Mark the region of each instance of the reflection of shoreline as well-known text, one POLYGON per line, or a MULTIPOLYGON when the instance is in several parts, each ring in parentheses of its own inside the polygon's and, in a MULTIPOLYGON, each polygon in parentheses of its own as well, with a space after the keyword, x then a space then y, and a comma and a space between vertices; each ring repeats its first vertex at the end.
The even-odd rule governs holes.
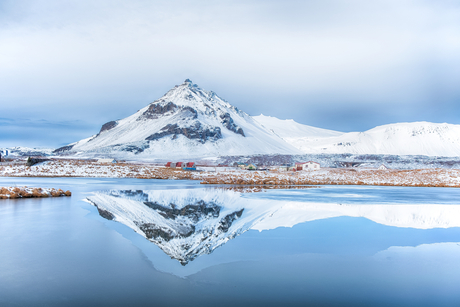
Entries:
POLYGON ((449 259, 455 261, 459 260, 460 252, 460 242, 443 242, 439 243, 423 244, 415 246, 392 246, 375 254, 372 258, 382 261, 388 261, 405 260, 410 262, 419 261, 433 260, 444 261, 449 259))
POLYGON ((293 185, 242 185, 240 186, 220 186, 211 188, 208 190, 223 190, 232 191, 240 193, 254 193, 261 192, 265 190, 283 189, 298 190, 316 188, 320 188, 320 186, 315 186, 293 185))

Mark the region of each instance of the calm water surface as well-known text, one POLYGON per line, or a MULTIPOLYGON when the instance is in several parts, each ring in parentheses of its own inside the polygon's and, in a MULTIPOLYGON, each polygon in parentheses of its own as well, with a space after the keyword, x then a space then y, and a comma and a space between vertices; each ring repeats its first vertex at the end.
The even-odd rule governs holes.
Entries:
POLYGON ((273 190, 245 194, 202 186, 194 181, 145 180, 122 179, 0 178, 0 186, 21 186, 54 187, 73 191, 71 198, 0 200, 0 306, 193 306, 418 306, 460 306, 460 227, 460 189, 344 186, 335 186, 298 190, 273 190), (140 228, 151 234, 151 242, 145 238, 140 228), (170 239, 171 233, 183 239, 170 239), (93 204, 83 201, 87 198, 93 200, 93 204), (114 220, 107 219, 112 213, 114 220), (168 207, 172 203, 178 207, 168 207))

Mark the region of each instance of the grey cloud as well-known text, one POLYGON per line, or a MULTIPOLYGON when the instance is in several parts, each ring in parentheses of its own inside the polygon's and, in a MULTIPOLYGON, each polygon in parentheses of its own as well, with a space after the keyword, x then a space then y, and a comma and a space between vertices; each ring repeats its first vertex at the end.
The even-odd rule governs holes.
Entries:
MULTIPOLYGON (((264 114, 294 119, 302 123, 339 130, 366 130, 373 125, 403 121, 425 120, 460 124, 460 119, 454 115, 460 112, 458 81, 460 77, 460 6, 457 1, 397 0, 251 1, 60 1, 46 0, 0 1, 0 69, 0 109, 3 117, 13 118, 18 115, 23 118, 68 121, 83 120, 91 124, 93 134, 104 122, 128 116, 162 95, 170 88, 189 77, 203 88, 213 90, 233 104, 251 114, 264 114)), ((85 129, 74 124, 75 129, 85 129)))
POLYGON ((0 121, 0 147, 21 146, 29 147, 34 146, 55 148, 89 136, 94 132, 94 127, 89 123, 82 121, 52 121, 40 119, 33 120, 25 119, 5 119, 0 121))

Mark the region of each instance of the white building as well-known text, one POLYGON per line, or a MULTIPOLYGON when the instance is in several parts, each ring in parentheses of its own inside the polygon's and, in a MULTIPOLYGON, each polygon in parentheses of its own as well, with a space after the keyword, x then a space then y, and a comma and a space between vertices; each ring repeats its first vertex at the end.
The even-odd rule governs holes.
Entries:
POLYGON ((381 164, 378 168, 378 170, 385 170, 390 169, 388 167, 383 164, 381 164))
POLYGON ((310 161, 306 162, 296 163, 297 170, 305 170, 320 169, 320 163, 312 161, 310 161))

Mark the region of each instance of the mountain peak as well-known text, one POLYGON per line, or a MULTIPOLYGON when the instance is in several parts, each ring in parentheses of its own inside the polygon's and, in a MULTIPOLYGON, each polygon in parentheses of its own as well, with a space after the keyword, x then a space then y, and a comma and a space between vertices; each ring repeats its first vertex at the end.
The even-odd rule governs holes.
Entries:
POLYGON ((173 154, 178 157, 191 156, 219 156, 222 151, 226 154, 255 153, 287 153, 296 152, 295 148, 289 145, 256 122, 248 115, 230 104, 211 91, 207 91, 194 84, 190 79, 186 79, 183 83, 175 86, 164 95, 132 115, 123 119, 109 122, 103 125, 100 132, 95 136, 65 147, 65 151, 82 152, 117 152, 122 156, 129 156, 140 155, 148 157, 166 156, 170 158, 173 154))

